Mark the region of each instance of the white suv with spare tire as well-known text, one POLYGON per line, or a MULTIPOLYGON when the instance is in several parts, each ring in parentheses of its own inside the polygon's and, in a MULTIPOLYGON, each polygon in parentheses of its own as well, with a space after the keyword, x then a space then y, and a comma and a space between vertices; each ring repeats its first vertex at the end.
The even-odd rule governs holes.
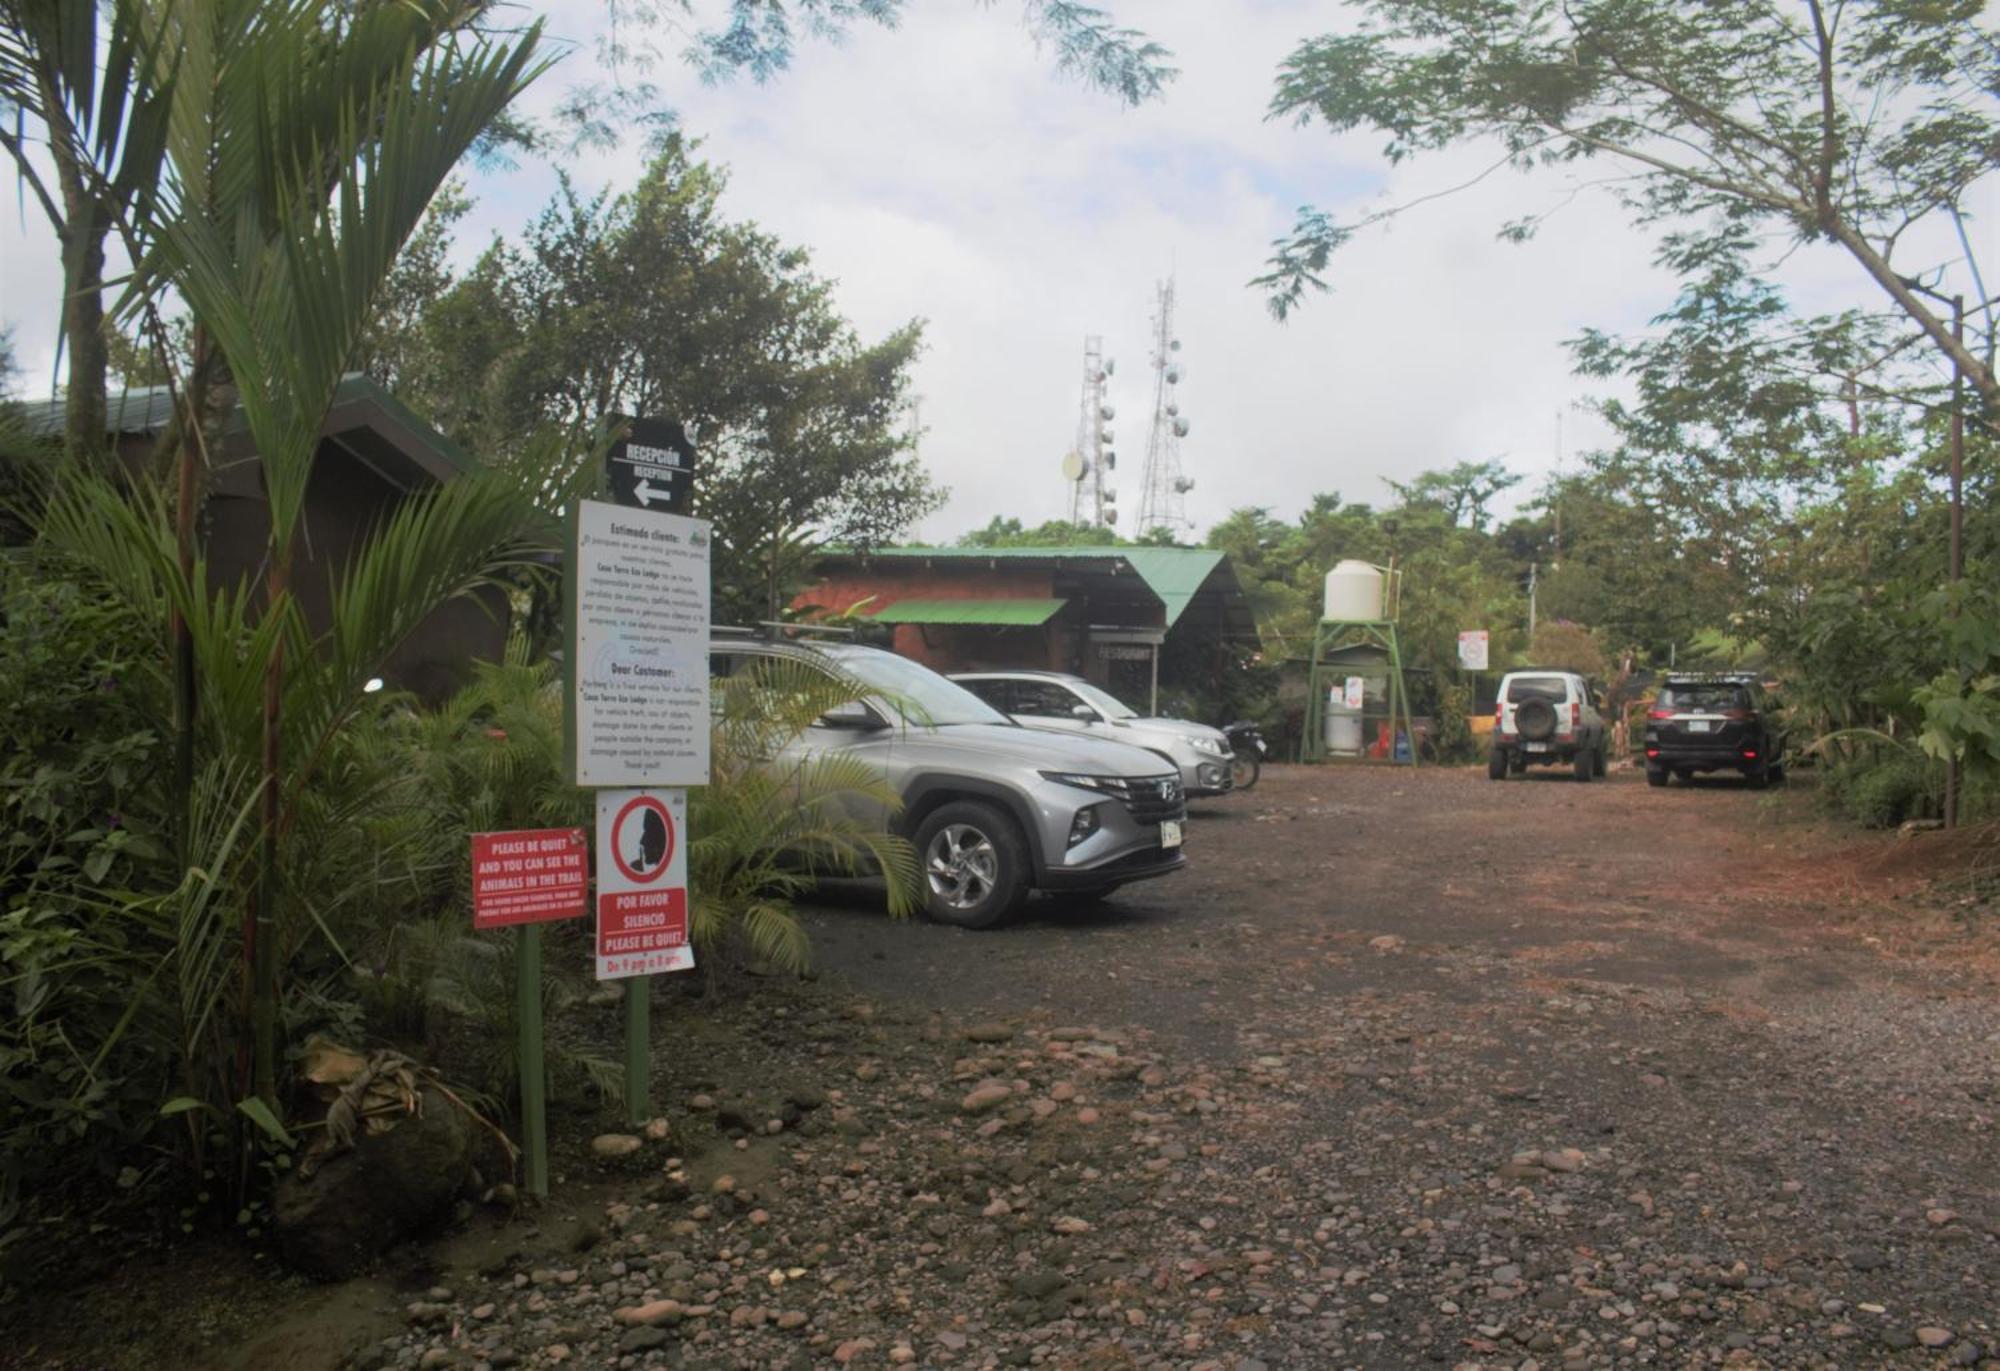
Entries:
POLYGON ((1508 673, 1502 680, 1497 698, 1489 764, 1489 779, 1498 780, 1524 772, 1529 765, 1569 765, 1578 781, 1588 781, 1604 775, 1608 761, 1608 733, 1586 678, 1572 671, 1526 670, 1508 673))

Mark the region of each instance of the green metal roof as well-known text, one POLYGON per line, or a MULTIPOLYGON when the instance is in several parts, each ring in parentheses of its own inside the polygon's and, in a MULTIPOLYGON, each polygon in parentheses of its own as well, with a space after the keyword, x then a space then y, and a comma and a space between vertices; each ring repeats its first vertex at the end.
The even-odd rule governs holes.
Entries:
POLYGON ((871 618, 884 623, 1032 626, 1044 624, 1065 606, 1066 600, 1057 598, 955 599, 913 599, 900 600, 872 613, 871 618))
POLYGON ((1226 554, 1218 550, 1144 546, 1050 546, 993 548, 961 547, 906 547, 877 549, 872 555, 879 558, 994 559, 1055 561, 1104 561, 1121 560, 1127 563, 1165 607, 1165 626, 1171 629, 1214 569, 1224 561, 1226 554))

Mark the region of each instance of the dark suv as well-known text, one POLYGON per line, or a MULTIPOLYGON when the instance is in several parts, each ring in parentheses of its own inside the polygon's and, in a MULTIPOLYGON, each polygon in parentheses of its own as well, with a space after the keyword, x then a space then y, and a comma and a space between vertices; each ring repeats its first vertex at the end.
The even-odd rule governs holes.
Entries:
POLYGON ((1752 672, 1667 675, 1648 715, 1644 738, 1645 765, 1649 785, 1664 786, 1670 773, 1686 781, 1696 772, 1735 770, 1758 789, 1784 776, 1784 737, 1774 714, 1774 704, 1752 672))

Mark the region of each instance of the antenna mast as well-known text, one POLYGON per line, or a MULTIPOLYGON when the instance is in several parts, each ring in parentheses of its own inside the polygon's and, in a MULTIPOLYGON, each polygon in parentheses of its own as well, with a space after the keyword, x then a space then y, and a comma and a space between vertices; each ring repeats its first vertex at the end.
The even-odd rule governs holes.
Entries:
POLYGON ((1154 405, 1145 461, 1142 500, 1137 528, 1140 535, 1161 528, 1172 534, 1189 524, 1185 511, 1185 495, 1195 484, 1181 473, 1180 441, 1189 431, 1189 420, 1180 413, 1177 388, 1185 370, 1178 357, 1182 342, 1174 335, 1175 279, 1171 276, 1157 285, 1151 363, 1156 373, 1154 405))
POLYGON ((1116 415, 1107 397, 1107 382, 1115 370, 1115 362, 1104 357, 1101 336, 1092 335, 1085 338, 1083 380, 1075 445, 1062 461, 1062 474, 1072 487, 1068 520, 1073 524, 1089 524, 1102 528, 1117 524, 1116 491, 1108 481, 1116 466, 1113 431, 1106 426, 1116 415))

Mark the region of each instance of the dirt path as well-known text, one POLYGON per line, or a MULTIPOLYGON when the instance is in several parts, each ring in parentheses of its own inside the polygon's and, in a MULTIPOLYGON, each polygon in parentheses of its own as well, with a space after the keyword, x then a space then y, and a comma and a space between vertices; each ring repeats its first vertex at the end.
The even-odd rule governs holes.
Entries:
MULTIPOLYGON (((866 900, 834 900, 808 914, 822 970, 816 983, 748 982, 699 1001, 686 980, 661 989, 656 1091, 676 1134, 616 1167, 591 1160, 587 1119, 563 1126, 556 1203, 386 1263, 378 1282, 304 1293, 247 1339, 239 1322, 137 1364, 301 1367, 872 1367, 1483 1368, 2000 1366, 2000 987, 1991 929, 1913 913, 1880 870, 1914 871, 1909 849, 1823 833, 1800 820, 1804 797, 1715 786, 1650 790, 1630 774, 1588 787, 1550 776, 1493 785, 1476 772, 1272 768, 1258 790, 1203 807, 1190 829, 1190 870, 1092 907, 1035 906, 1018 925, 983 935, 885 920, 866 900)), ((113 1300, 83 1295, 76 1309, 156 1315, 143 1271, 113 1300)), ((86 1351, 34 1364, 97 1366, 86 1351)))

